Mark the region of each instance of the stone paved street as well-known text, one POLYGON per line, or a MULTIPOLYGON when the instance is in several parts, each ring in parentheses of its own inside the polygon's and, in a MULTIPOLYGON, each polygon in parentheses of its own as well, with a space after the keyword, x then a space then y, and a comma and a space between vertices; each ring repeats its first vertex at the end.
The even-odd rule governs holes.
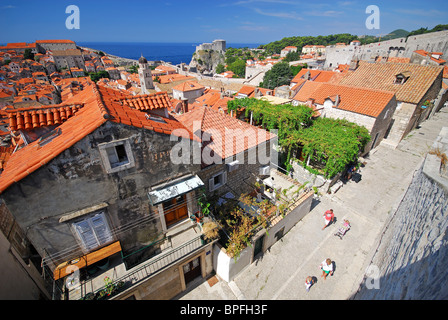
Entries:
POLYGON ((448 126, 448 111, 446 107, 432 117, 424 122, 420 128, 413 131, 400 144, 396 150, 380 145, 365 159, 366 164, 361 170, 362 180, 358 183, 351 181, 338 190, 335 194, 322 196, 315 204, 311 212, 276 243, 261 257, 244 270, 230 283, 220 280, 211 287, 206 280, 177 298, 181 300, 231 300, 240 299, 289 300, 293 299, 336 300, 350 299, 357 290, 363 279, 365 272, 378 245, 378 241, 388 216, 394 213, 405 193, 414 173, 421 165, 425 155, 443 126, 448 126), (321 272, 319 264, 327 258, 331 258, 336 264, 335 274, 324 280, 320 277, 321 272), (333 235, 345 218, 351 221, 351 229, 342 240, 333 235), (330 208, 334 210, 337 222, 323 230, 323 213, 330 208), (317 282, 307 293, 304 282, 307 275, 317 277, 317 282))

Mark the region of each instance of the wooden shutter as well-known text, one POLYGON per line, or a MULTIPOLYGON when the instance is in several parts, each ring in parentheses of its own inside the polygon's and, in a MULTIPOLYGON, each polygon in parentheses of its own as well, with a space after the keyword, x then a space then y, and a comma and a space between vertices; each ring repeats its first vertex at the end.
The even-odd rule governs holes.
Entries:
POLYGON ((76 231, 77 231, 80 238, 83 244, 85 249, 89 251, 92 250, 98 246, 98 243, 92 228, 91 227, 88 221, 89 220, 85 220, 75 224, 76 231))
POLYGON ((119 162, 119 160, 115 147, 109 147, 111 148, 107 148, 106 150, 109 161, 111 165, 111 167, 114 167, 115 164, 119 162))
POLYGON ((75 224, 75 228, 82 242, 84 247, 87 251, 91 251, 101 245, 109 242, 113 240, 112 235, 108 226, 103 212, 88 219, 79 222, 75 224))
POLYGON ((210 178, 212 179, 209 179, 209 190, 211 193, 214 189, 215 188, 214 183, 214 178, 210 178))
POLYGON ((92 226, 98 240, 99 244, 100 245, 104 244, 108 242, 112 241, 112 237, 106 221, 105 222, 104 214, 98 214, 91 218, 91 220, 92 226))

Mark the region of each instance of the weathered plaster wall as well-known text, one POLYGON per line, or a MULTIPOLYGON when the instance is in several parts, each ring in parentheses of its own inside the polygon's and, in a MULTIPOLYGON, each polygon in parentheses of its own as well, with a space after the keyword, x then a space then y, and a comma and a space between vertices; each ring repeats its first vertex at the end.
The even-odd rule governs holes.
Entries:
MULTIPOLYGON (((51 254, 70 248, 76 248, 77 240, 71 228, 74 220, 59 222, 60 218, 68 213, 87 208, 104 202, 108 204, 106 214, 110 227, 118 233, 114 237, 120 240, 124 252, 131 251, 148 244, 161 236, 160 220, 158 217, 141 224, 137 227, 122 232, 117 228, 145 218, 150 214, 148 192, 151 186, 194 172, 199 169, 199 165, 185 164, 173 164, 170 160, 170 151, 175 142, 169 141, 170 136, 129 126, 108 122, 55 158, 46 165, 15 184, 3 193, 3 198, 7 206, 40 254, 44 257, 43 247, 51 254), (98 148, 98 144, 129 138, 135 162, 135 166, 126 170, 113 173, 106 173, 98 148)), ((65 259, 75 258, 64 255, 65 259)), ((79 250, 72 255, 79 255, 79 250)))

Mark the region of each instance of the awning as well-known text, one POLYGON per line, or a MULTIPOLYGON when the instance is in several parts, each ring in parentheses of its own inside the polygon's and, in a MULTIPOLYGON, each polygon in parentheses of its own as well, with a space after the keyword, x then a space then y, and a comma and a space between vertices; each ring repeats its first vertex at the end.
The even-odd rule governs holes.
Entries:
POLYGON ((196 175, 194 176, 190 176, 186 178, 181 179, 152 191, 148 192, 148 195, 152 205, 157 205, 161 203, 172 199, 178 196, 194 190, 205 185, 200 178, 196 175))
POLYGON ((54 280, 57 280, 70 274, 75 270, 72 266, 76 267, 80 269, 93 264, 114 254, 121 251, 120 241, 118 241, 98 250, 82 256, 76 259, 62 263, 62 264, 58 265, 54 271, 54 280))

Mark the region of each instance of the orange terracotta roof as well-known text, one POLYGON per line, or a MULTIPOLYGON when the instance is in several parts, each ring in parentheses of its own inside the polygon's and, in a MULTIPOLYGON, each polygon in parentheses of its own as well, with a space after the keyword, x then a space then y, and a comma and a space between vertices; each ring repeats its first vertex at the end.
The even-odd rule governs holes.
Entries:
POLYGON ((248 97, 252 94, 254 93, 255 89, 255 87, 249 86, 244 85, 238 92, 238 94, 244 94, 248 96, 248 97))
POLYGON ((400 57, 389 57, 387 60, 387 62, 404 63, 410 63, 410 58, 400 57))
POLYGON ((338 109, 349 111, 373 117, 377 117, 394 97, 394 92, 357 87, 351 86, 330 84, 328 83, 315 83, 308 80, 293 99, 302 102, 306 102, 310 99, 313 99, 315 103, 323 105, 326 99, 335 100, 336 96, 339 96, 339 103, 337 106, 338 109))
POLYGON ((395 63, 388 62, 384 63, 369 63, 361 60, 357 69, 340 80, 340 84, 390 91, 394 92, 398 101, 409 102, 409 103, 418 104, 437 78, 443 71, 443 67, 426 65, 395 63), (410 72, 410 77, 403 85, 395 84, 396 75, 403 72, 410 72))
POLYGON ((154 69, 162 72, 168 72, 177 71, 173 68, 168 66, 160 65, 158 66, 154 69))
POLYGON ((179 74, 170 74, 168 75, 163 75, 159 76, 159 81, 161 84, 165 84, 183 80, 188 80, 195 79, 195 77, 191 76, 187 76, 179 74))
POLYGON ((34 43, 30 43, 28 44, 24 42, 20 42, 22 43, 9 43, 5 46, 0 47, 0 49, 8 49, 12 50, 16 49, 20 49, 35 48, 36 46, 36 44, 34 43))
POLYGON ((429 52, 421 49, 419 50, 415 50, 414 53, 420 54, 420 55, 429 57, 431 60, 440 64, 444 64, 446 61, 440 58, 441 55, 443 55, 443 53, 441 52, 429 52), (436 58, 432 56, 434 55, 438 55, 439 57, 439 58, 436 58))
MULTIPOLYGON (((167 118, 164 117, 160 120, 152 117, 151 115, 137 109, 130 108, 129 106, 122 102, 130 96, 119 91, 102 86, 103 87, 97 87, 102 99, 110 116, 109 120, 113 122, 125 124, 150 130, 160 133, 169 135, 173 134, 177 136, 191 139, 195 139, 191 132, 188 131, 181 123, 171 116, 167 118)), ((166 93, 162 93, 157 96, 156 99, 160 98, 160 96, 167 97, 166 93)))
POLYGON ((197 90, 204 89, 205 89, 205 87, 196 82, 192 81, 187 81, 173 87, 172 90, 176 90, 184 92, 197 90))
POLYGON ((0 174, 0 193, 5 190, 14 183, 19 181, 41 167, 45 165, 65 150, 69 148, 95 130, 107 121, 138 127, 164 134, 173 134, 177 136, 198 140, 187 128, 173 117, 165 118, 153 118, 148 114, 121 104, 119 101, 130 96, 114 89, 92 85, 67 101, 66 105, 72 103, 83 103, 84 105, 77 113, 64 121, 46 138, 37 140, 25 146, 12 154, 9 158, 4 171, 0 174))
POLYGON ((331 81, 332 77, 336 75, 336 72, 330 71, 319 70, 311 69, 304 69, 304 68, 300 70, 300 71, 291 81, 291 82, 296 83, 305 76, 305 75, 308 71, 310 74, 310 80, 318 82, 326 82, 331 81))
POLYGON ((73 105, 58 105, 54 107, 36 108, 29 108, 6 110, 9 120, 9 127, 11 131, 33 129, 39 127, 46 126, 57 125, 62 123, 75 114, 78 110, 82 108, 83 104, 77 104, 73 105))
POLYGON ((156 93, 136 96, 120 100, 126 105, 133 108, 144 111, 149 110, 165 108, 172 108, 171 103, 169 98, 167 92, 160 92, 156 93))
POLYGON ((97 104, 96 99, 90 99, 78 113, 68 121, 63 122, 54 133, 54 136, 50 142, 46 143, 45 139, 41 141, 39 139, 29 144, 11 155, 6 165, 5 169, 0 176, 0 192, 2 192, 12 184, 19 181, 33 172, 46 164, 62 152, 70 147, 100 126, 107 120, 103 117, 104 111, 97 104))
MULTIPOLYGON (((8 161, 15 148, 15 146, 10 146, 6 147, 4 146, 0 146, 0 171, 4 169, 6 164, 8 161)), ((12 139, 14 139, 13 137, 12 139)))
MULTIPOLYGON (((223 159, 226 159, 237 154, 271 139, 275 137, 275 135, 263 129, 251 125, 245 122, 219 112, 207 107, 196 107, 195 109, 175 117, 191 131, 200 129, 196 126, 200 126, 201 133, 209 133, 211 136, 210 142, 203 139, 203 144, 210 148, 223 159), (236 135, 232 146, 226 146, 226 130, 242 130, 238 132, 252 132, 251 136, 249 139, 242 134, 236 135)), ((205 136, 202 134, 201 137, 205 136)))

